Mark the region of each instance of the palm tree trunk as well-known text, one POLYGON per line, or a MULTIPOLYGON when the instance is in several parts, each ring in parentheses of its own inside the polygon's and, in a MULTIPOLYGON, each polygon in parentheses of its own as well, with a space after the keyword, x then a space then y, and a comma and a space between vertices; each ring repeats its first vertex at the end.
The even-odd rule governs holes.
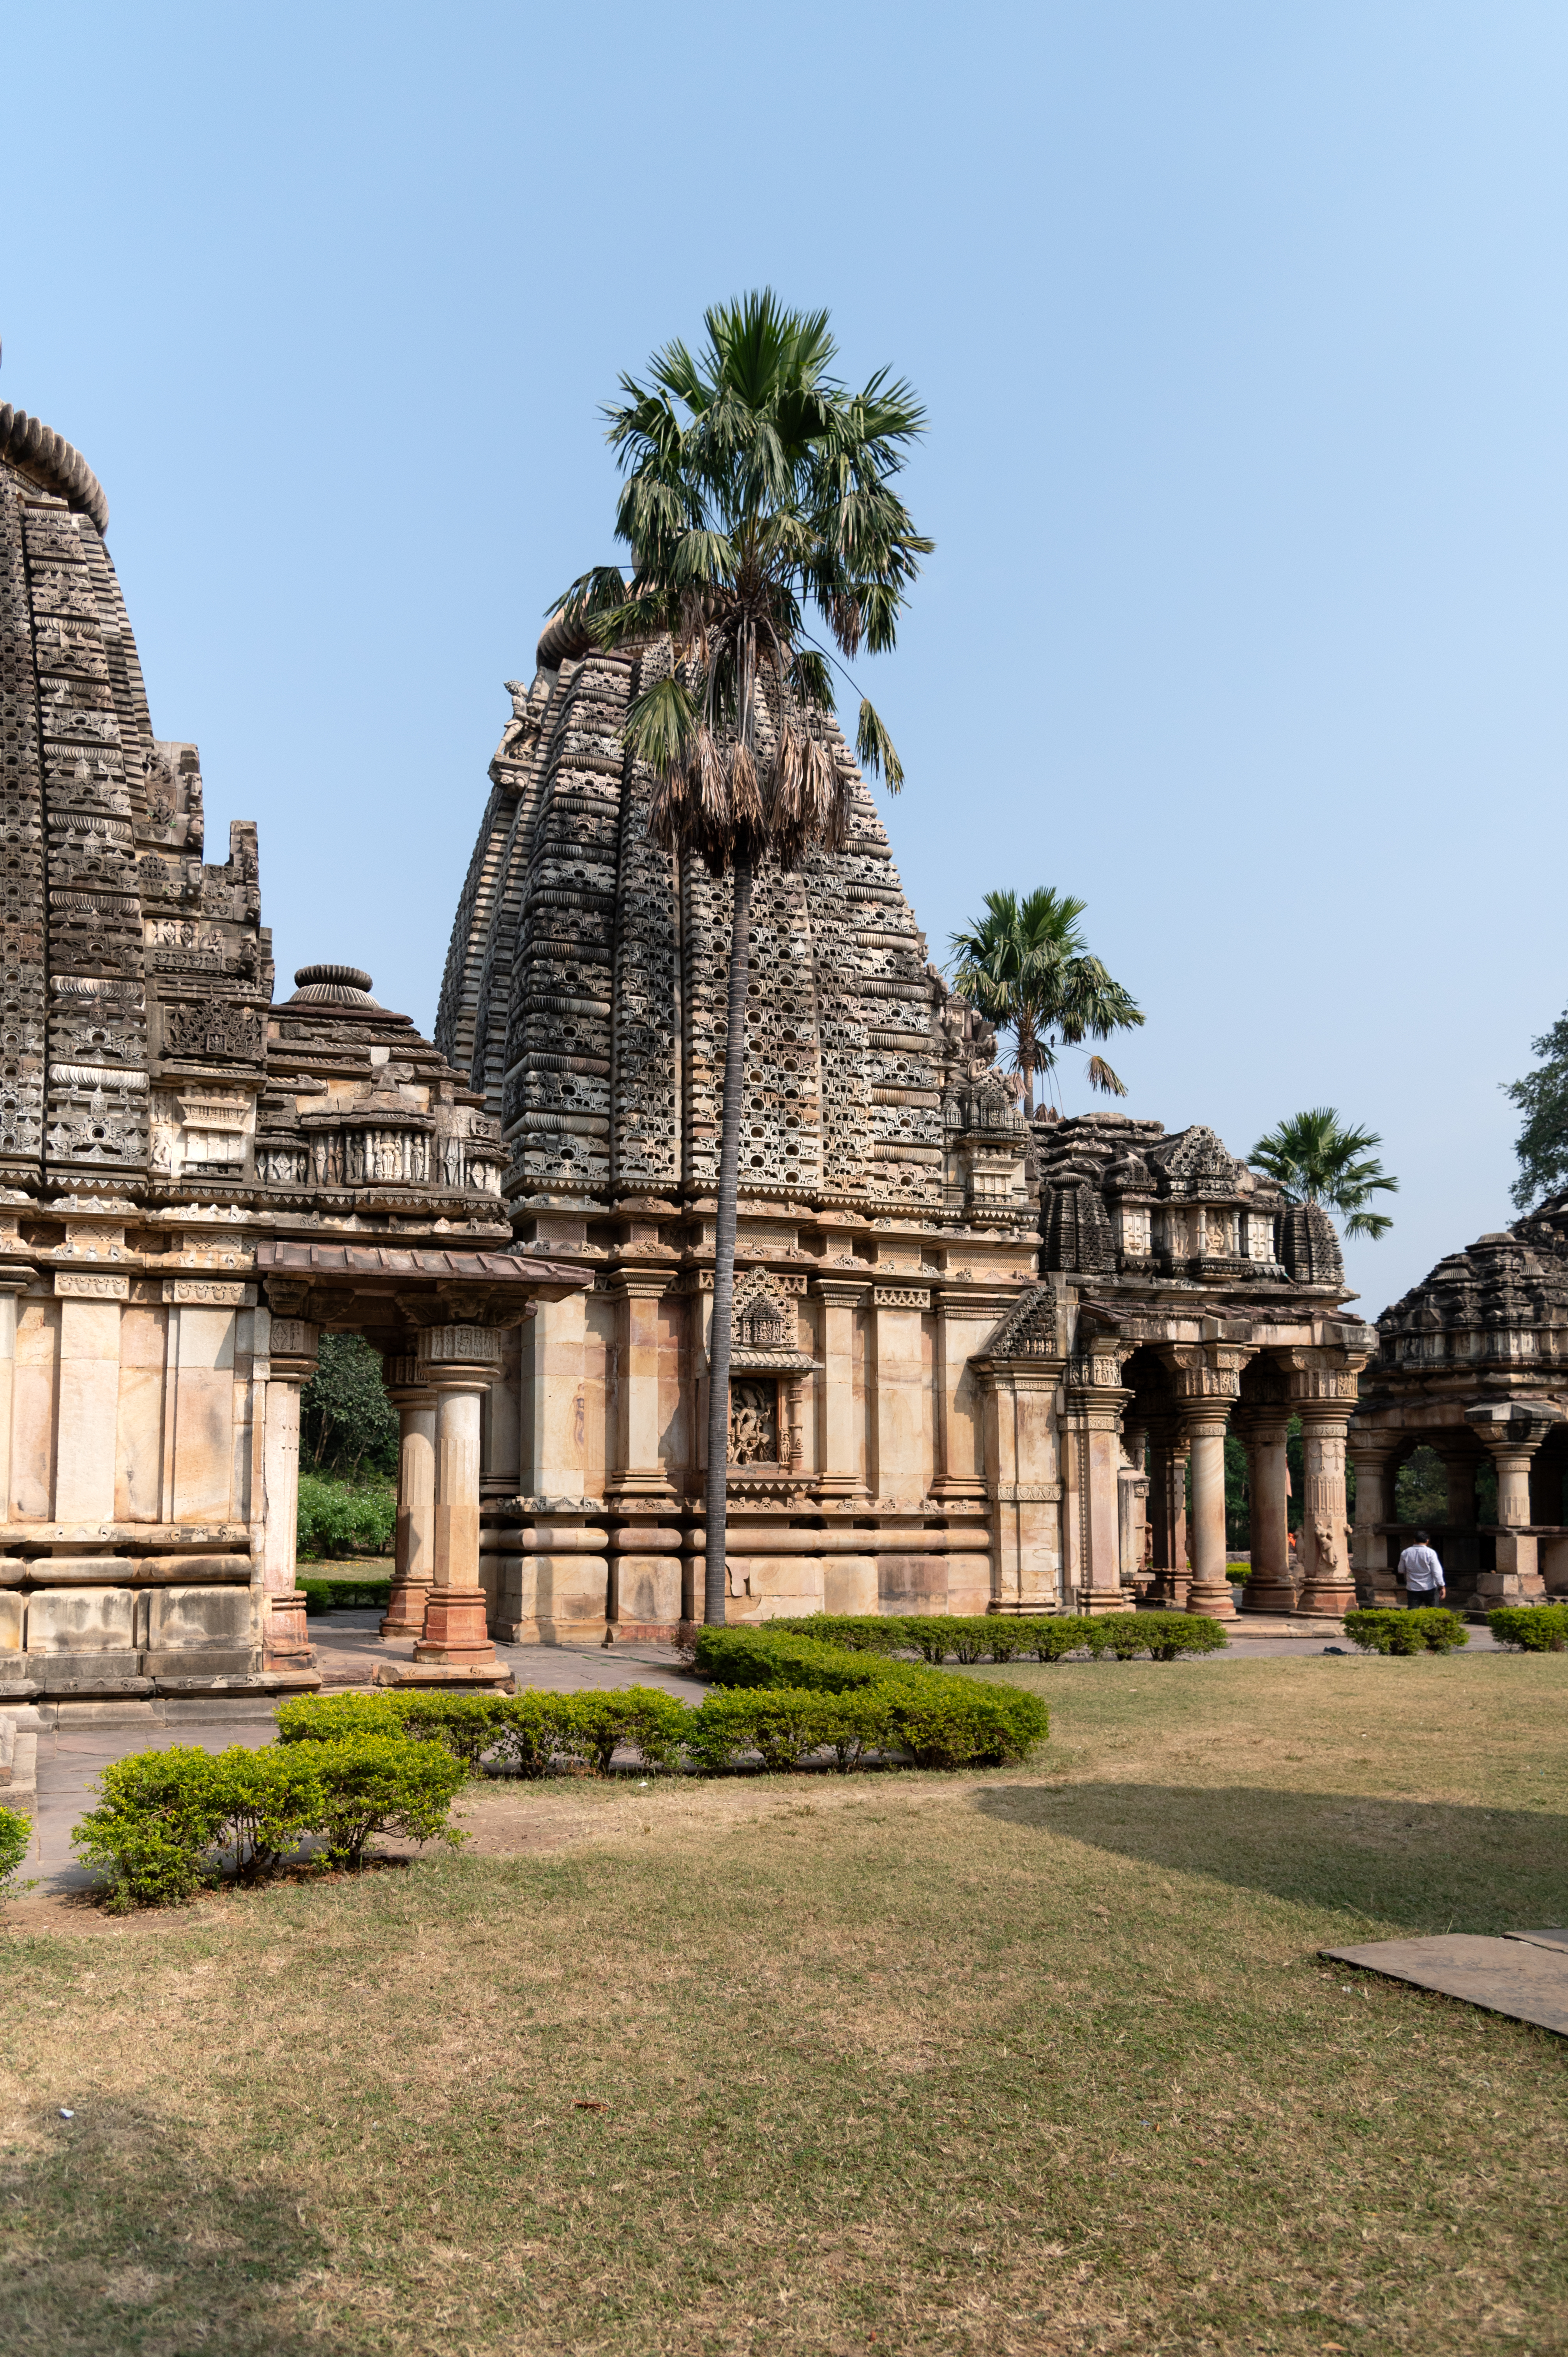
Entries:
POLYGON ((728 975, 728 1005, 723 1089, 714 1292, 709 1357, 709 1398, 706 1494, 706 1543, 703 1620, 713 1626, 725 1620, 726 1482, 729 1440, 729 1387, 740 1139, 744 1102, 752 869, 737 862, 734 871, 734 908, 728 975))

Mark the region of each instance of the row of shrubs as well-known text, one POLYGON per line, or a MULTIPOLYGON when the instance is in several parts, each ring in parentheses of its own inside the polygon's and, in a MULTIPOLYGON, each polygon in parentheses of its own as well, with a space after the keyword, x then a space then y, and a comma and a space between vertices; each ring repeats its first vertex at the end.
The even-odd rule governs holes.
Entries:
POLYGON ((717 1685, 696 1707, 654 1689, 512 1695, 402 1692, 295 1697, 277 1708, 279 1743, 260 1752, 235 1748, 218 1755, 180 1748, 135 1755, 102 1771, 99 1801, 71 1836, 79 1856, 108 1877, 111 1907, 183 1900, 226 1869, 251 1882, 275 1872, 311 1839, 327 1860, 356 1869, 375 1833, 457 1841, 447 1814, 462 1782, 487 1760, 534 1779, 573 1769, 607 1775, 618 1749, 633 1749, 645 1767, 723 1774, 754 1755, 771 1771, 791 1770, 822 1756, 847 1772, 870 1753, 904 1755, 926 1769, 1004 1763, 1024 1759, 1049 1729, 1039 1698, 1015 1688, 959 1679, 931 1666, 775 1631, 703 1631, 695 1648, 700 1667, 717 1685))
POLYGON ((391 1583, 387 1581, 318 1578, 296 1576, 296 1587, 305 1594, 307 1617, 318 1616, 335 1609, 379 1609, 384 1612, 390 1601, 391 1583))
POLYGON ((616 1751, 631 1751, 648 1770, 725 1773, 755 1754, 772 1771, 793 1770, 821 1757, 846 1773, 870 1754, 903 1753, 923 1769, 1004 1763, 1021 1759, 1047 1733, 1047 1715, 1037 1698, 1002 1687, 979 1686, 904 1664, 904 1675, 875 1676, 865 1657, 844 1656, 863 1674, 840 1685, 795 1680, 779 1687, 758 1676, 714 1692, 696 1706, 645 1687, 566 1694, 446 1695, 406 1692, 300 1697, 279 1706, 279 1735, 284 1745, 338 1739, 343 1730, 437 1743, 471 1771, 483 1761, 529 1779, 565 1772, 609 1774, 616 1751))
POLYGON ((31 1847, 32 1822, 27 1814, 0 1804, 0 1905, 29 1886, 19 1884, 17 1878, 31 1847))
POLYGON ((1444 1608, 1399 1609, 1395 1608, 1368 1608, 1347 1611, 1344 1622, 1346 1633, 1361 1651, 1386 1655, 1412 1655, 1423 1652, 1444 1653, 1469 1642, 1465 1622, 1458 1613, 1444 1608))
POLYGON ((1182 1612, 1144 1611, 1097 1616, 836 1616, 822 1614, 768 1621, 764 1630, 885 1655, 917 1652, 929 1664, 953 1659, 961 1663, 1028 1660, 1049 1663, 1086 1650, 1098 1660, 1108 1653, 1122 1661, 1145 1654, 1161 1662, 1222 1650, 1228 1642, 1222 1625, 1211 1618, 1182 1612))
MULTIPOLYGON (((1345 1615, 1345 1631, 1361 1650, 1386 1655, 1412 1655, 1426 1651, 1444 1653, 1468 1644, 1468 1631, 1459 1613, 1444 1608, 1354 1609, 1345 1615)), ((1568 1604, 1494 1608, 1487 1616, 1490 1631, 1499 1643, 1522 1651, 1568 1651, 1568 1604)))
POLYGON ((396 1534, 396 1486, 384 1480, 358 1485, 304 1471, 299 1476, 297 1518, 297 1554, 302 1560, 351 1552, 387 1553, 396 1534))
POLYGON ((317 1841, 322 1863, 358 1870, 370 1840, 382 1832, 455 1845, 464 1838, 446 1820, 468 1771, 444 1746, 345 1727, 332 1740, 305 1746, 233 1747, 217 1755, 188 1746, 139 1753, 110 1765, 98 1777, 100 1802, 73 1829, 72 1845, 84 1863, 106 1876, 109 1909, 184 1900, 227 1871, 252 1884, 277 1872, 308 1839, 317 1841))
POLYGON ((1498 1642, 1516 1649, 1534 1651, 1568 1651, 1568 1604, 1551 1604, 1529 1607, 1508 1607, 1493 1609, 1487 1615, 1489 1628, 1498 1642))

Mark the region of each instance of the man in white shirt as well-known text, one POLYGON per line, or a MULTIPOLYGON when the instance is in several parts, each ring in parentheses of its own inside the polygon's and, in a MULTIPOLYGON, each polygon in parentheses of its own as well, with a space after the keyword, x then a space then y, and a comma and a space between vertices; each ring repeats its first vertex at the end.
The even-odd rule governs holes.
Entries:
POLYGON ((1441 1561, 1430 1544, 1426 1531, 1417 1531, 1415 1544, 1403 1550, 1399 1561, 1397 1578, 1406 1587, 1405 1602, 1408 1609, 1422 1609, 1443 1605, 1445 1598, 1445 1581, 1441 1561))

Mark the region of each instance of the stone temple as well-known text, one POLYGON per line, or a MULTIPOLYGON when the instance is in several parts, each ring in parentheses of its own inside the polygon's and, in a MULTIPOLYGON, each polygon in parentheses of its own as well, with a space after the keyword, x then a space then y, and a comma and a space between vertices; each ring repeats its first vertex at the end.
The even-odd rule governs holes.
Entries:
POLYGON ((1446 1510, 1428 1525, 1444 1566, 1450 1603, 1462 1609, 1568 1598, 1568 1521, 1563 1494, 1568 1470, 1568 1194, 1556 1196, 1508 1231, 1491 1232, 1445 1259, 1379 1320, 1379 1351, 1365 1377, 1350 1438, 1355 1467, 1358 1583, 1369 1599, 1394 1601, 1397 1555, 1415 1533, 1395 1514, 1398 1471, 1417 1448, 1431 1448, 1442 1463, 1446 1510), (1478 1477, 1487 1470, 1496 1478, 1495 1520, 1485 1519, 1478 1477))
MULTIPOLYGON (((400 1675, 495 1675, 489 1641, 674 1632, 698 1593, 728 888, 649 843, 649 781, 619 743, 639 663, 546 630, 531 685, 515 684, 449 948, 434 1045, 376 1002, 368 974, 322 963, 275 998, 253 825, 234 825, 225 863, 205 865, 198 750, 154 735, 134 643, 106 546, 106 499, 83 458, 35 419, 0 406, 0 1694, 86 1697, 291 1684, 313 1675, 294 1566, 299 1400, 323 1330, 362 1332, 381 1354, 403 1430, 396 1569, 386 1631, 418 1641, 400 1675)), ((1026 1125, 985 1027, 931 967, 874 801, 861 786, 849 850, 757 881, 731 1403, 729 1612, 737 1619, 810 1610, 1119 1609, 1139 1587, 1226 1612, 1223 1437, 1240 1433, 1252 1463, 1254 1606, 1337 1613, 1350 1600, 1344 1477, 1347 1426, 1376 1335, 1349 1311, 1333 1230, 1232 1157, 1212 1134, 1104 1114, 1026 1125), (1298 1563, 1286 1551, 1284 1426, 1304 1421, 1308 1490, 1298 1563)))

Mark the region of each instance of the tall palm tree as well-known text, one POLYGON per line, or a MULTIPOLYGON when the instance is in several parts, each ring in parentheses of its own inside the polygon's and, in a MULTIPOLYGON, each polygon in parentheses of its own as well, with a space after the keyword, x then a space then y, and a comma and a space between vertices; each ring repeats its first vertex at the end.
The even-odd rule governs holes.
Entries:
POLYGON ((1398 1191, 1398 1179, 1387 1174, 1370 1151, 1381 1144, 1380 1134, 1341 1125, 1336 1109, 1325 1106, 1299 1113, 1263 1135, 1253 1147, 1249 1162, 1282 1185, 1289 1202, 1321 1202, 1341 1215, 1346 1235, 1380 1239, 1393 1224, 1391 1217, 1365 1208, 1377 1191, 1398 1191))
MULTIPOLYGON (((667 850, 703 857, 712 874, 733 877, 710 1372, 704 1620, 724 1621, 731 1337, 752 877, 765 858, 792 868, 813 848, 839 849, 846 842, 854 777, 835 726, 831 651, 806 628, 811 614, 843 657, 892 650, 908 588, 934 544, 918 536, 892 483, 925 416, 908 387, 881 371, 854 393, 831 374, 837 353, 826 314, 789 311, 767 290, 705 313, 706 345, 694 356, 678 340, 651 356, 646 384, 622 377, 622 401, 605 411, 625 477, 615 529, 629 552, 629 585, 619 567, 595 567, 574 583, 560 604, 604 648, 643 647, 642 683, 625 721, 626 747, 655 774, 649 830, 667 850)), ((855 742, 862 768, 897 791, 904 772, 878 714, 862 698, 855 742)))
MULTIPOLYGON (((1012 1031, 1015 1051, 1011 1069, 1024 1079, 1026 1116, 1033 1117, 1036 1073, 1049 1076, 1057 1068, 1058 1046, 1080 1048, 1086 1037, 1104 1040, 1118 1029, 1142 1027, 1145 1018, 1132 996, 1089 949, 1079 923, 1088 905, 1082 900, 1042 886, 1020 899, 1007 889, 985 894, 985 916, 951 938, 956 986, 1001 1028, 1012 1031)), ((1109 1094, 1125 1096, 1125 1086, 1103 1057, 1091 1053, 1087 1061, 1090 1086, 1109 1094)))

